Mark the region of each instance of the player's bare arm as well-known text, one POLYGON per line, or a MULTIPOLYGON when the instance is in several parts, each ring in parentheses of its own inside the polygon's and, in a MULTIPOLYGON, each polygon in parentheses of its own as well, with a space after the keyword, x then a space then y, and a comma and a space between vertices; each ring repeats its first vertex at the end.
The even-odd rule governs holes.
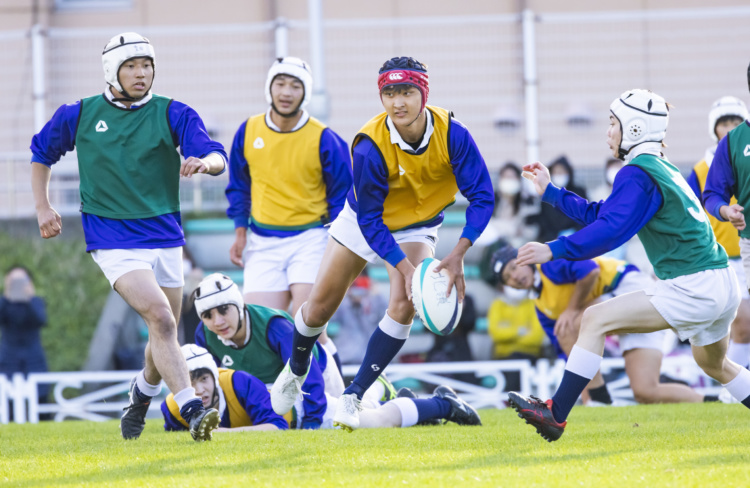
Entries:
POLYGON ((731 223, 736 229, 740 231, 745 229, 746 225, 744 214, 744 208, 738 204, 734 204, 730 206, 725 205, 720 207, 719 212, 723 218, 731 223))
POLYGON ((219 173, 224 169, 225 163, 224 159, 219 153, 211 153, 203 158, 188 157, 182 164, 180 170, 180 175, 189 178, 194 174, 199 173, 206 173, 214 175, 219 173))
POLYGON ((443 268, 448 272, 449 278, 446 296, 449 296, 454 283, 458 294, 459 302, 463 302, 466 288, 464 270, 464 256, 472 244, 469 239, 462 237, 449 255, 444 258, 435 269, 434 272, 439 273, 443 268))
POLYGON ((415 266, 407 259, 409 258, 404 258, 397 264, 396 269, 402 274, 404 278, 406 294, 408 299, 412 301, 412 293, 411 293, 413 274, 414 276, 415 266))
POLYGON ((230 259, 232 263, 241 268, 244 268, 243 256, 243 252, 247 244, 247 227, 237 227, 235 230, 235 241, 230 249, 230 259))
POLYGON ((41 237, 47 239, 52 238, 60 234, 62 230, 62 223, 61 218, 49 202, 48 190, 51 170, 50 168, 42 164, 34 162, 32 165, 32 187, 35 203, 39 228, 41 237))

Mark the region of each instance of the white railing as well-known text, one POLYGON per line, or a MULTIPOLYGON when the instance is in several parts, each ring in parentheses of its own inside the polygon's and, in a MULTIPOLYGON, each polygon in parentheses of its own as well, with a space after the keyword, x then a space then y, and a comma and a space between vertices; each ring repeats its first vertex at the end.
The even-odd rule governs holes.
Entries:
MULTIPOLYGON (((126 394, 135 371, 33 373, 24 378, 23 374, 15 374, 11 379, 0 374, 0 423, 7 424, 11 418, 17 423, 37 423, 42 415, 57 421, 72 419, 101 421, 119 417, 127 402, 126 394), (39 402, 38 386, 47 386, 51 389, 46 402, 39 402)), ((392 383, 409 378, 427 385, 445 384, 452 387, 467 401, 477 408, 504 408, 507 395, 505 373, 515 373, 519 375, 521 393, 534 394, 542 398, 550 397, 561 380, 565 364, 561 359, 553 363, 541 359, 534 365, 526 360, 443 363, 392 364, 385 370, 392 383), (483 380, 484 386, 456 379, 452 375, 470 373, 483 380)), ((720 387, 703 373, 689 356, 665 357, 662 370, 675 377, 687 380, 701 394, 718 394, 720 387)), ((624 375, 608 382, 608 389, 618 404, 634 404, 628 380, 624 375)), ((602 373, 606 376, 624 369, 623 358, 606 358, 602 364, 602 373)), ((158 418, 161 401, 168 391, 165 387, 150 407, 149 416, 158 418)), ((344 376, 351 377, 357 372, 357 366, 344 366, 344 376)))

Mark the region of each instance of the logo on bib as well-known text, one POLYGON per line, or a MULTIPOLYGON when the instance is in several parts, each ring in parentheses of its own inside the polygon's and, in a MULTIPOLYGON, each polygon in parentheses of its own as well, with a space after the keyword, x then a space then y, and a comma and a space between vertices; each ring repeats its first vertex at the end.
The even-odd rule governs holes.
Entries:
POLYGON ((264 142, 262 138, 261 137, 257 137, 253 143, 253 147, 257 149, 262 149, 264 146, 264 142))
POLYGON ((403 175, 405 174, 405 170, 400 166, 402 165, 398 165, 399 171, 399 175, 403 175))
POLYGON ((750 143, 748 146, 747 144, 744 150, 744 156, 750 156, 750 143))
POLYGON ((231 367, 234 363, 233 359, 228 355, 225 355, 222 359, 222 365, 226 367, 231 367))
POLYGON ((108 127, 105 121, 104 120, 100 120, 96 125, 95 129, 97 133, 98 132, 106 132, 108 129, 108 127))

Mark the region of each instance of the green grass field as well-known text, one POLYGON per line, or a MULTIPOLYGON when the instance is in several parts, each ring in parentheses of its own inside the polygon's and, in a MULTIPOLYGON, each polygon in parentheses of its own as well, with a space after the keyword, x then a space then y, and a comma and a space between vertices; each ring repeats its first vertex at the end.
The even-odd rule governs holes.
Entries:
POLYGON ((511 410, 481 410, 484 426, 471 428, 453 425, 399 429, 360 430, 350 434, 339 431, 301 431, 262 433, 217 433, 212 442, 196 444, 187 433, 164 433, 158 420, 150 420, 140 440, 126 442, 119 437, 118 422, 66 422, 0 426, 0 487, 65 486, 252 487, 256 486, 293 487, 340 486, 352 487, 437 486, 560 487, 750 487, 750 413, 741 405, 705 404, 685 404, 610 408, 575 408, 565 434, 558 442, 547 444, 511 410))

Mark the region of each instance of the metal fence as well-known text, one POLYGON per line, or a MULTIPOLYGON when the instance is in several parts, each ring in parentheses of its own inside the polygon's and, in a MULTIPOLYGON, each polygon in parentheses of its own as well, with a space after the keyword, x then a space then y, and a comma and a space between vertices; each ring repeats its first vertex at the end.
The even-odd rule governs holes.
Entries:
MULTIPOLYGON (((745 73, 750 51, 750 6, 712 8, 505 15, 367 19, 324 19, 324 66, 313 66, 314 75, 325 77, 328 96, 328 124, 349 141, 364 122, 382 109, 377 96, 376 73, 383 60, 396 55, 411 55, 430 65, 431 103, 451 109, 470 129, 491 170, 510 160, 525 162, 533 147, 543 162, 565 152, 577 168, 585 168, 583 182, 593 184, 602 181, 601 167, 609 152, 604 140, 610 100, 626 89, 640 87, 654 89, 674 105, 667 140, 669 158, 684 169, 699 160, 710 143, 707 132, 707 112, 713 100, 727 94, 746 97, 747 83, 745 73)), ((217 139, 229 147, 236 129, 245 118, 266 108, 263 90, 267 68, 279 48, 279 38, 289 54, 310 58, 309 25, 304 20, 250 24, 163 26, 136 27, 154 43, 157 55, 154 90, 190 104, 200 113, 217 139)), ((0 80, 0 179, 0 218, 31 216, 33 211, 28 180, 29 142, 34 131, 34 97, 32 40, 29 31, 0 32, 0 62, 17 68, 0 80)), ((59 106, 103 90, 100 49, 114 31, 134 29, 127 25, 120 28, 54 28, 46 30, 43 74, 46 85, 43 102, 47 118, 59 106)), ((188 209, 219 209, 224 207, 222 179, 203 178, 198 189, 192 182, 183 188, 188 209)), ((74 164, 70 172, 52 180, 53 203, 77 212, 76 199, 74 164)))

